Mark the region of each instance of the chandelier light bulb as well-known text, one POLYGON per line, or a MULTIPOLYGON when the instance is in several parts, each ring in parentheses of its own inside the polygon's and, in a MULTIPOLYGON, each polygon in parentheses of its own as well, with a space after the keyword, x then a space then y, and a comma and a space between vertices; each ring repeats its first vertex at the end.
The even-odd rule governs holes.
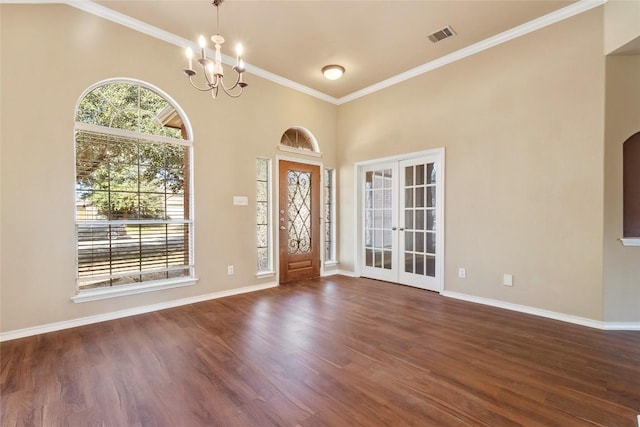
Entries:
POLYGON ((189 70, 193 69, 192 65, 193 55, 193 51, 191 47, 187 47, 186 51, 186 55, 188 60, 188 68, 189 70))
POLYGON ((243 54, 243 47, 241 43, 237 43, 236 48, 236 54, 239 59, 243 54))

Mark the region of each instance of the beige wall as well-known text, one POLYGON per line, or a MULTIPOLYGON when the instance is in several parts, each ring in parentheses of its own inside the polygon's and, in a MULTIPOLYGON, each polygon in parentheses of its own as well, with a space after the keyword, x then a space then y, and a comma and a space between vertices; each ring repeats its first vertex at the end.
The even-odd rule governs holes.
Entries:
POLYGON ((604 240, 604 310, 605 320, 611 322, 640 322, 640 247, 624 247, 618 239, 623 235, 623 143, 631 136, 640 131, 640 56, 609 56, 606 60, 605 181, 604 240))
POLYGON ((624 45, 640 37, 640 1, 634 0, 608 0, 604 8, 604 23, 605 27, 604 40, 604 50, 605 54, 609 54, 624 45))
POLYGON ((256 280, 255 272, 255 249, 255 157, 260 156, 274 157, 281 154, 276 147, 284 130, 292 125, 304 126, 315 135, 324 154, 323 160, 328 167, 335 167, 336 106, 250 75, 245 78, 250 85, 241 99, 231 100, 223 96, 215 100, 190 88, 181 71, 184 61, 181 49, 70 7, 61 5, 1 5, 1 109, 2 113, 1 150, 2 219, 1 226, 1 331, 8 331, 267 282, 275 279, 256 280), (171 95, 185 111, 194 128, 195 244, 196 273, 200 280, 195 286, 79 304, 68 299, 75 293, 74 185, 73 129, 75 104, 85 89, 96 82, 113 77, 136 78, 153 84, 171 95), (232 206, 232 195, 249 195, 249 207, 232 206), (227 264, 234 264, 236 274, 231 277, 226 275, 227 264))
POLYGON ((338 154, 341 177, 341 269, 354 268, 353 216, 354 162, 441 147, 446 149, 445 260, 445 290, 452 291, 599 320, 603 320, 602 287, 602 267, 604 72, 602 8, 598 8, 340 107, 338 117, 338 154), (514 274, 514 287, 502 286, 502 273, 514 274), (467 268, 467 279, 457 279, 457 267, 467 268))

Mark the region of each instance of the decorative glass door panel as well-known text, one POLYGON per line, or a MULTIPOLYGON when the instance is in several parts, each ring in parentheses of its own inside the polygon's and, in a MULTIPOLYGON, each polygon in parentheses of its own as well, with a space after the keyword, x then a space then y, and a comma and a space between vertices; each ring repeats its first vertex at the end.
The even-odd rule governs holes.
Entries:
POLYGON ((278 217, 279 237, 279 267, 280 283, 287 283, 293 281, 316 277, 320 276, 320 166, 285 161, 281 160, 279 164, 279 213, 278 217))
POLYGON ((442 238, 441 227, 442 206, 440 156, 434 155, 361 167, 360 173, 362 221, 361 272, 363 276, 386 280, 437 291, 441 290, 442 284, 441 276, 442 238))
POLYGON ((311 239, 311 173, 299 171, 290 170, 287 172, 288 190, 288 246, 288 254, 300 254, 310 252, 312 248, 311 239))

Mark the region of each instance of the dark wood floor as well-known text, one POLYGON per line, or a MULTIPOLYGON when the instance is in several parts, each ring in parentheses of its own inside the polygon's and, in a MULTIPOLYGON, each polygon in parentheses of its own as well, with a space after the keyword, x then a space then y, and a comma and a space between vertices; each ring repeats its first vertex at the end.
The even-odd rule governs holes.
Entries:
POLYGON ((1 426, 7 426, 466 426, 635 426, 640 409, 640 333, 597 330, 442 297, 434 293, 377 281, 336 276, 43 335, 1 343, 1 426))

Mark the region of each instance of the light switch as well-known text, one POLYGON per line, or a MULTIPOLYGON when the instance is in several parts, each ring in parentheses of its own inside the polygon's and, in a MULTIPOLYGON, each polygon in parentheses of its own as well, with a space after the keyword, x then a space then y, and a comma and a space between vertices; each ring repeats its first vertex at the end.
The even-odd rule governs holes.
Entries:
POLYGON ((234 196, 233 199, 233 204, 236 205, 240 206, 244 206, 248 205, 248 197, 246 196, 234 196))
POLYGON ((506 286, 513 286, 513 275, 509 274, 504 274, 503 277, 503 285, 506 286))

